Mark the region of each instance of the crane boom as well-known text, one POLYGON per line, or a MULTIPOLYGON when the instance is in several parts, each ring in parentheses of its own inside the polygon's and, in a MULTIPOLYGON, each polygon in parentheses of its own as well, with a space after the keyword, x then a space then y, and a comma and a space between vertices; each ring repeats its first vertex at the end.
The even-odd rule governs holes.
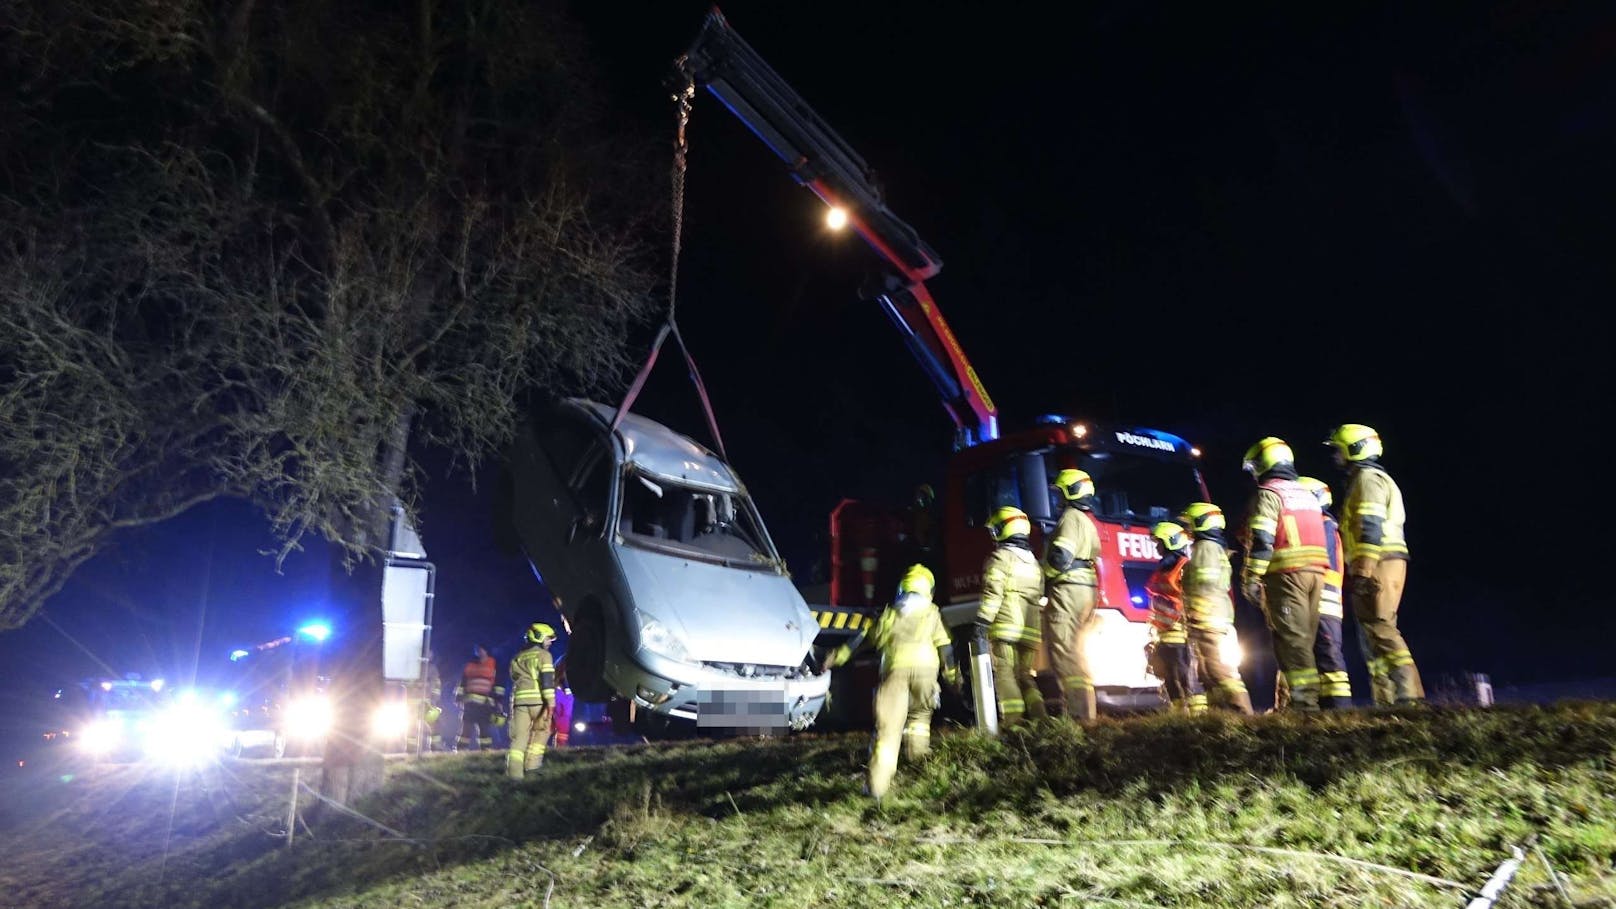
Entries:
POLYGON ((912 227, 889 209, 867 163, 733 29, 714 6, 692 46, 677 61, 678 72, 691 83, 707 88, 787 165, 793 178, 829 205, 846 211, 849 223, 892 269, 873 294, 937 389, 958 430, 959 448, 998 438, 997 409, 924 283, 942 268, 942 260, 912 227))

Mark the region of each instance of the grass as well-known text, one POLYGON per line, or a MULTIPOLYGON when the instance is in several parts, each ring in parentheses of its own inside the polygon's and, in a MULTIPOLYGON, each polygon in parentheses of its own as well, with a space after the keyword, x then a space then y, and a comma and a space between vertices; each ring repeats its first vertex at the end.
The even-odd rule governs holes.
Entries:
MULTIPOLYGON (((702 741, 555 753, 539 777, 513 785, 503 779, 499 755, 457 755, 391 766, 388 789, 356 808, 403 838, 351 817, 328 814, 289 848, 273 834, 283 824, 292 768, 239 762, 183 779, 145 775, 136 767, 102 768, 69 782, 9 792, 0 815, 0 903, 23 906, 323 907, 772 906, 914 905, 919 906, 1462 906, 1514 846, 1534 836, 1574 907, 1616 906, 1616 705, 1568 704, 1555 707, 1195 719, 1155 717, 1103 722, 1086 730, 1055 723, 988 738, 967 732, 939 735, 931 759, 902 769, 894 793, 879 807, 859 794, 867 739, 859 735, 808 736, 784 741, 702 741)), ((1499 906, 1566 906, 1535 852, 1499 906)))

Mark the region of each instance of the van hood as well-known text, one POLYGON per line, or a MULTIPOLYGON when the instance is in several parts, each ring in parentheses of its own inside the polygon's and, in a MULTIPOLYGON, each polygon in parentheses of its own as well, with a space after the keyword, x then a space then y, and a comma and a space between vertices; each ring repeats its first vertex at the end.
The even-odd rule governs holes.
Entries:
POLYGON ((787 576, 773 572, 733 568, 630 546, 618 547, 618 557, 636 607, 665 624, 682 638, 692 661, 792 666, 800 665, 819 629, 803 598, 787 576))

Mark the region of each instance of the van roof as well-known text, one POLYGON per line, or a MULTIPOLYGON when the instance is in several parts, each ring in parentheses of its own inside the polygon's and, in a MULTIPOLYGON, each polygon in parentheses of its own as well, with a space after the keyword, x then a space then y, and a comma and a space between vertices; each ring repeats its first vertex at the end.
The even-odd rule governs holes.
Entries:
MULTIPOLYGON (((664 478, 731 492, 744 492, 744 488, 729 466, 713 452, 691 439, 657 422, 631 412, 625 415, 617 430, 617 434, 623 446, 625 460, 643 472, 664 478)), ((616 413, 616 408, 597 402, 574 397, 571 402, 589 411, 604 424, 609 426, 616 413)))

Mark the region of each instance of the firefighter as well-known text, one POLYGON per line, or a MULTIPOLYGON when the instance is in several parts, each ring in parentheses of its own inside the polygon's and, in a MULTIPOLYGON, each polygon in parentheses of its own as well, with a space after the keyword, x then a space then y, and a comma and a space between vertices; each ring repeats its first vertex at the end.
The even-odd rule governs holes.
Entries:
POLYGON ((1323 517, 1316 497, 1298 483, 1292 450, 1283 440, 1268 436, 1249 448, 1242 465, 1259 483, 1250 507, 1241 584, 1242 593, 1262 610, 1272 631, 1275 655, 1289 690, 1289 709, 1310 713, 1319 709, 1319 675, 1312 648, 1318 629, 1324 574, 1328 566, 1323 517))
POLYGON ((1035 676, 1035 663, 1041 639, 1040 593, 1042 582, 1038 561, 1031 552, 1028 539, 1031 527, 1029 517, 1019 508, 1004 505, 991 515, 986 526, 997 545, 984 564, 980 606, 974 621, 977 646, 982 647, 990 641, 995 690, 1002 726, 1016 725, 1027 717, 1038 719, 1048 716, 1035 676))
POLYGON ((1198 680, 1194 656, 1188 642, 1188 632, 1183 603, 1183 577, 1192 543, 1183 527, 1173 522, 1159 522, 1153 526, 1151 534, 1161 548, 1162 557, 1146 584, 1153 640, 1147 650, 1150 669, 1160 680, 1171 711, 1176 713, 1199 714, 1207 711, 1207 699, 1198 680))
POLYGON ((878 800, 885 796, 895 772, 901 744, 906 759, 919 759, 929 753, 932 713, 939 701, 938 677, 940 668, 945 683, 956 692, 960 687, 960 673, 946 629, 933 599, 935 580, 931 571, 916 563, 902 576, 895 601, 851 641, 830 652, 823 665, 828 670, 844 664, 865 646, 874 646, 881 654, 880 679, 874 702, 875 731, 868 768, 867 793, 878 800))
POLYGON ((1092 515, 1096 491, 1090 475, 1080 469, 1059 470, 1052 485, 1066 503, 1053 534, 1046 544, 1043 566, 1047 604, 1044 620, 1048 632, 1050 660, 1063 696, 1065 716, 1088 722, 1096 717, 1096 699, 1086 651, 1088 635, 1093 623, 1098 593, 1097 565, 1100 552, 1100 534, 1092 515))
POLYGON ((492 736, 495 717, 500 713, 500 702, 504 699, 505 689, 497 684, 497 664, 486 648, 479 644, 473 646, 473 659, 465 664, 460 681, 456 686, 453 697, 462 710, 462 720, 456 744, 458 750, 469 750, 474 739, 480 751, 493 748, 492 736))
POLYGON ((557 638, 554 629, 546 623, 538 622, 529 626, 525 635, 527 646, 516 654, 510 663, 512 713, 510 742, 506 758, 507 777, 519 780, 528 772, 540 770, 551 731, 556 701, 555 665, 548 646, 557 638))
POLYGON ((1332 492, 1327 484, 1313 477, 1299 477, 1298 482, 1312 493, 1319 502, 1325 525, 1325 540, 1328 560, 1320 606, 1320 623, 1314 646, 1315 661, 1320 675, 1320 706, 1324 709, 1339 709, 1352 707, 1352 691, 1343 652, 1343 548, 1337 522, 1330 510, 1333 503, 1332 492))
POLYGON ((1362 424, 1345 424, 1336 428, 1326 441, 1337 465, 1348 473, 1348 487, 1341 518, 1348 568, 1346 587, 1365 648, 1371 679, 1372 692, 1376 706, 1423 701, 1424 689, 1412 655, 1397 626, 1398 611, 1406 579, 1409 554, 1404 535, 1405 511, 1400 489, 1378 461, 1384 450, 1378 432, 1362 424))
POLYGON ((1247 715, 1254 713, 1248 690, 1237 669, 1223 662, 1222 645, 1226 635, 1233 633, 1234 607, 1231 595, 1232 568, 1225 544, 1226 519, 1218 505, 1197 501, 1186 507, 1177 520, 1192 533, 1193 542, 1189 563, 1185 570, 1183 587, 1189 642, 1195 654, 1199 675, 1210 690, 1209 699, 1213 705, 1247 715))

